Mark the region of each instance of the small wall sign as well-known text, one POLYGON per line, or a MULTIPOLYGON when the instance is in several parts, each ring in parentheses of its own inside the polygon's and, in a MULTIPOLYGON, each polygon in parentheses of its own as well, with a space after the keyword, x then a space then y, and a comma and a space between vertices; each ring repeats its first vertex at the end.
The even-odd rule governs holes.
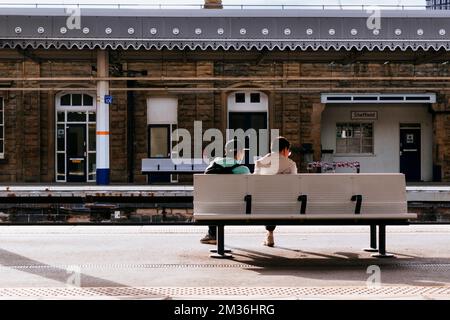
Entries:
POLYGON ((113 97, 110 95, 105 95, 104 98, 104 103, 107 104, 112 104, 113 100, 113 97))
POLYGON ((378 112, 376 111, 351 111, 351 119, 354 120, 377 120, 378 116, 378 112))
POLYGON ((409 143, 414 143, 414 135, 412 134, 407 134, 406 137, 406 143, 411 144, 409 143))

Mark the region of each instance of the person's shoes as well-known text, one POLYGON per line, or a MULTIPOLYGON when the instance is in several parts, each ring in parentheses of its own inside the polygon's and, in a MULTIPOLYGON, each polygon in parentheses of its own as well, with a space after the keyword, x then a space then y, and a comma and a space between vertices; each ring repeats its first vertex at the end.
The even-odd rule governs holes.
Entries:
POLYGON ((268 232, 266 236, 266 240, 264 241, 264 245, 269 247, 273 247, 274 245, 274 241, 273 232, 268 232))
POLYGON ((206 244, 213 244, 213 245, 217 244, 216 238, 212 237, 212 236, 208 234, 200 240, 201 243, 206 244))

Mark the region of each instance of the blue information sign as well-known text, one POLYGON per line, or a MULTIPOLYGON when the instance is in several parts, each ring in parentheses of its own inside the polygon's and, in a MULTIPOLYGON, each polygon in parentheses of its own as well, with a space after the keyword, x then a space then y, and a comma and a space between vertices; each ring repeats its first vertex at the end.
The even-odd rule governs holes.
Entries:
POLYGON ((113 101, 113 97, 110 95, 105 95, 104 98, 104 103, 107 104, 111 104, 113 101))

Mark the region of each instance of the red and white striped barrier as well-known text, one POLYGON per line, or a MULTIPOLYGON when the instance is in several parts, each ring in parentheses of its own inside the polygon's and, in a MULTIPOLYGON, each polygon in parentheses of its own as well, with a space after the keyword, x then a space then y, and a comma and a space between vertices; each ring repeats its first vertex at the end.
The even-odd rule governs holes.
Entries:
POLYGON ((350 168, 357 169, 358 173, 360 169, 360 163, 357 161, 349 161, 333 162, 329 162, 315 161, 317 162, 312 162, 308 163, 307 167, 308 171, 316 168, 322 168, 326 170, 332 169, 333 171, 337 168, 350 168))

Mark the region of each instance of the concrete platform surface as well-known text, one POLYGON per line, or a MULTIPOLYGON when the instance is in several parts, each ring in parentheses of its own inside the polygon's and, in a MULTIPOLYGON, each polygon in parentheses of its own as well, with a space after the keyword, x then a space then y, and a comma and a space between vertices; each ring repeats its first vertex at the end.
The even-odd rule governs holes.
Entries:
POLYGON ((368 246, 369 236, 368 227, 279 226, 275 232, 275 248, 269 248, 262 245, 266 233, 263 227, 246 226, 226 227, 226 244, 233 252, 233 259, 217 260, 209 257, 209 252, 214 246, 201 244, 199 240, 205 233, 207 227, 193 226, 0 226, 0 299, 237 299, 450 299, 450 225, 387 226, 387 249, 397 257, 390 259, 377 259, 360 249, 368 246))

